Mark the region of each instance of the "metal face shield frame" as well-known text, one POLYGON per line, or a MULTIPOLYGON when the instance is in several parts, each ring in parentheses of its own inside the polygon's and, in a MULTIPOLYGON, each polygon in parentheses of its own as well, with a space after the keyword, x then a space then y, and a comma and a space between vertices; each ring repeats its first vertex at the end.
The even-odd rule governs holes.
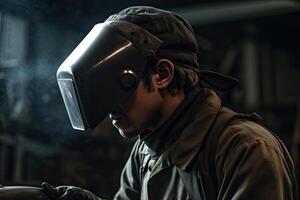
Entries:
POLYGON ((72 79, 58 79, 58 82, 59 86, 64 102, 66 106, 67 112, 71 122, 73 128, 79 130, 85 130, 83 119, 82 120, 79 104, 76 95, 72 79))
POLYGON ((140 80, 148 61, 149 56, 153 55, 158 49, 162 42, 150 33, 140 27, 128 22, 104 22, 96 25, 90 32, 61 65, 57 72, 57 78, 60 90, 73 128, 79 130, 93 129, 117 106, 125 102, 136 88, 140 80))

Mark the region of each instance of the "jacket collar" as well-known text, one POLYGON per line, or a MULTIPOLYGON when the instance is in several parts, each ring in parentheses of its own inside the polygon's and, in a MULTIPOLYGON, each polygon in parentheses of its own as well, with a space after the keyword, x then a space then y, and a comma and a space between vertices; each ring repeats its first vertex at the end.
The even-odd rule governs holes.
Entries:
POLYGON ((204 95, 204 101, 201 102, 196 110, 196 112, 192 121, 183 131, 176 143, 172 147, 169 151, 169 158, 171 162, 179 168, 183 170, 187 169, 189 165, 200 150, 204 142, 205 138, 215 121, 221 106, 221 101, 214 91, 205 88, 204 95))
POLYGON ((203 100, 203 94, 202 89, 197 87, 191 92, 177 108, 171 116, 161 127, 154 131, 146 133, 144 137, 140 135, 140 139, 145 143, 147 147, 142 153, 146 154, 150 154, 152 158, 156 159, 163 153, 173 145, 177 140, 185 128, 193 119, 194 112, 196 107, 198 107, 199 101, 203 100))
POLYGON ((150 154, 152 157, 157 155, 160 156, 159 151, 165 151, 163 157, 168 159, 168 163, 174 165, 182 170, 187 170, 194 158, 200 150, 204 142, 206 136, 212 126, 213 125, 221 106, 221 101, 214 91, 208 89, 204 89, 203 93, 199 94, 199 91, 191 94, 179 107, 175 112, 171 119, 157 131, 152 133, 143 138, 139 138, 146 144, 141 153, 144 154, 150 154), (165 139, 170 139, 166 141, 165 139))

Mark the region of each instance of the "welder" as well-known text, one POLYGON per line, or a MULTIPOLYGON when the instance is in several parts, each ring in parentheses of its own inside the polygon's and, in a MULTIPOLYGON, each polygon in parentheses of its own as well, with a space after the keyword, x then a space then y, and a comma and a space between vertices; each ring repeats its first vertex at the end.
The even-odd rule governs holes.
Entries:
MULTIPOLYGON (((215 91, 228 91, 238 83, 236 79, 214 72, 201 70, 198 63, 198 48, 192 26, 184 19, 173 12, 146 6, 134 6, 111 16, 104 22, 96 25, 57 70, 57 79, 73 128, 84 131, 93 130, 105 117, 109 116, 113 124, 125 138, 138 137, 121 175, 119 189, 114 198, 122 200, 129 199, 157 200, 164 199, 200 199, 204 200, 223 199, 282 199, 286 200, 297 199, 295 174, 292 160, 284 144, 270 131, 265 127, 260 116, 256 114, 241 114, 224 107, 215 91)), ((43 182, 42 187, 51 199, 70 199, 91 200, 102 199, 91 192, 74 186, 63 186, 55 187, 43 182)))

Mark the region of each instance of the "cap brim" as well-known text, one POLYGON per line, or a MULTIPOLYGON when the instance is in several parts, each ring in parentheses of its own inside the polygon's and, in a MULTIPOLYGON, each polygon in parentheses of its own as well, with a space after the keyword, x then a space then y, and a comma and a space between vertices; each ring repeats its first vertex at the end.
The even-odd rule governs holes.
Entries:
POLYGON ((239 80, 235 78, 219 73, 213 71, 205 70, 200 70, 199 72, 198 70, 198 75, 201 81, 209 85, 214 89, 221 91, 228 91, 232 89, 238 84, 239 80))

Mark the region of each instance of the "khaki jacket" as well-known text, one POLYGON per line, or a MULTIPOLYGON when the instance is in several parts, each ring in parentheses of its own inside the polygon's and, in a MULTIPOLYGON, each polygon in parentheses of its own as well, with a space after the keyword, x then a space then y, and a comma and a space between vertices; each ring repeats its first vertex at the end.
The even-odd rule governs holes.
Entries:
MULTIPOLYGON (((290 156, 286 148, 280 140, 260 124, 257 116, 237 114, 230 110, 221 106, 221 102, 219 98, 213 91, 205 89, 203 96, 192 100, 195 106, 189 107, 179 117, 179 122, 186 121, 177 138, 168 148, 156 157, 151 156, 152 150, 143 139, 137 140, 121 175, 120 189, 115 196, 116 200, 134 199, 151 200, 171 200, 180 199, 209 200, 250 199, 263 200, 268 199, 277 200, 297 200, 296 183, 293 164, 290 156), (184 119, 189 116, 188 120, 184 119)), ((164 131, 176 132, 178 123, 173 123, 171 130, 164 131)))

